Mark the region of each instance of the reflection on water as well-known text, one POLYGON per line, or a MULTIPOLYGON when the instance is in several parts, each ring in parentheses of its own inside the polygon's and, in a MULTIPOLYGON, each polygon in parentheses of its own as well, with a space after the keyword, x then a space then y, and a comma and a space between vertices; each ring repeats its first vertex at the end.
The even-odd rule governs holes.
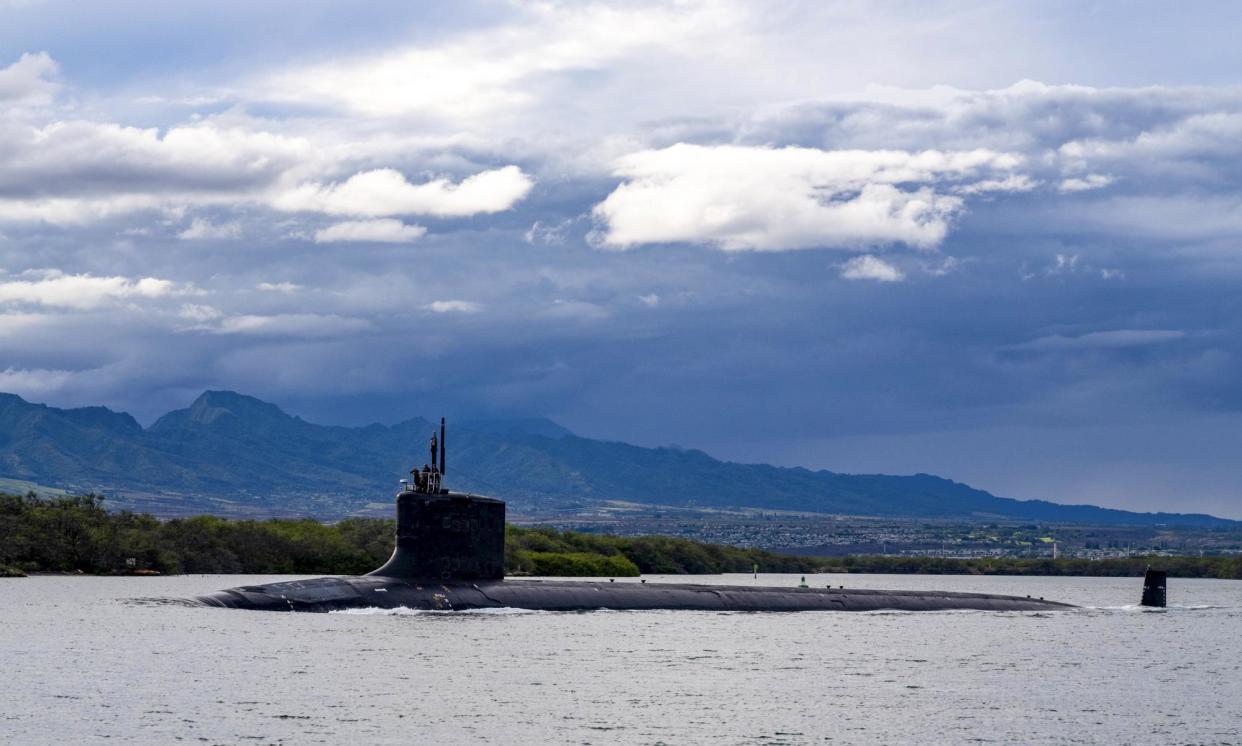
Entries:
MULTIPOLYGON (((1031 578, 808 575, 811 585, 955 590, 1040 596, 1084 606, 1076 611, 1027 613, 953 612, 909 613, 582 612, 357 610, 330 614, 263 613, 201 607, 184 599, 223 588, 275 580, 269 577, 199 576, 160 578, 37 577, 0 582, 0 742, 20 744, 87 742, 411 743, 424 741, 510 743, 769 743, 848 742, 1240 743, 1237 705, 1242 695, 1242 582, 1173 580, 1167 611, 1139 608, 1140 579, 1031 578)), ((702 581, 795 586, 800 576, 729 576, 702 581)))

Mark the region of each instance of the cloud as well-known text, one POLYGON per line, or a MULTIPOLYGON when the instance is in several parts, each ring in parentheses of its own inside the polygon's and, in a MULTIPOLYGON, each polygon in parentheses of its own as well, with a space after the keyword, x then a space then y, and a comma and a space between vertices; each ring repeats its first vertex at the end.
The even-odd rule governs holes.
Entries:
POLYGON ((1078 177, 1068 178, 1061 181, 1057 189, 1063 193, 1068 193, 1093 190, 1105 187, 1112 183, 1114 179, 1108 175, 1100 174, 1088 174, 1082 177, 1078 177))
POLYGON ((341 109, 356 115, 375 117, 414 116, 456 123, 537 106, 541 101, 534 91, 562 76, 601 70, 606 64, 643 51, 693 48, 694 42, 740 26, 740 16, 728 6, 687 3, 672 7, 653 3, 619 6, 604 3, 524 5, 511 9, 511 15, 486 29, 442 37, 441 41, 299 65, 257 78, 247 94, 258 99, 341 109))
POLYGON ((0 303, 18 303, 79 309, 89 309, 98 307, 115 300, 131 298, 157 298, 180 292, 178 284, 168 280, 149 277, 134 279, 118 276, 68 275, 56 269, 34 273, 39 279, 29 279, 0 281, 0 303))
POLYGON ((1027 79, 1005 88, 969 89, 939 86, 929 89, 873 88, 847 96, 817 99, 813 93, 796 102, 762 107, 740 125, 739 139, 747 144, 772 143, 798 144, 803 146, 872 149, 883 147, 917 150, 934 145, 945 150, 984 148, 998 151, 1049 154, 1052 168, 1083 165, 1074 159, 1106 159, 1121 162, 1139 151, 1162 158, 1206 150, 1238 150, 1231 140, 1242 111, 1242 91, 1228 86, 1209 88, 1196 86, 1096 87, 1081 85, 1048 85, 1027 79))
POLYGON ((1040 270, 1032 270, 1029 265, 1024 264, 1022 274, 1023 280, 1033 280, 1039 277, 1067 277, 1072 276, 1085 277, 1098 277, 1104 280, 1122 280, 1126 278, 1125 272, 1115 267, 1098 267, 1085 260, 1081 254, 1058 253, 1054 255, 1052 262, 1040 270))
POLYGON ((224 314, 218 309, 209 305, 199 304, 183 304, 177 314, 182 318, 198 322, 205 322, 214 320, 221 317, 224 314))
POLYGON ((7 196, 93 196, 100 198, 119 193, 203 198, 214 193, 242 194, 261 189, 304 166, 322 163, 309 140, 223 123, 204 122, 175 126, 165 131, 82 120, 67 120, 36 127, 9 125, 0 144, 0 190, 7 196))
MULTIPOLYGON (((1200 159, 1207 155, 1228 155, 1235 158, 1242 154, 1238 140, 1242 132, 1242 113, 1239 109, 1238 92, 1231 99, 1215 94, 1216 101, 1185 102, 1188 90, 1169 89, 1161 91, 1129 91, 1138 104, 1146 98, 1149 104, 1161 104, 1174 109, 1173 115, 1165 113, 1136 132, 1104 132, 1068 141, 1060 146, 1058 153, 1067 159, 1076 159, 1086 163, 1147 166, 1157 165, 1171 175, 1202 175, 1200 159)), ((1094 92, 1102 98, 1102 92, 1094 92)))
POLYGON ((626 248, 642 244, 681 242, 706 243, 727 251, 772 251, 824 247, 847 248, 899 242, 919 248, 932 248, 944 240, 951 219, 964 208, 964 200, 937 189, 995 181, 995 174, 1017 168, 1020 158, 987 150, 950 152, 834 151, 792 147, 786 148, 678 145, 664 149, 643 151, 626 156, 617 163, 616 174, 626 179, 593 212, 603 225, 601 243, 606 247, 626 248))
POLYGON ((315 232, 314 240, 318 243, 337 242, 376 242, 397 243, 412 242, 422 237, 426 232, 426 228, 418 225, 408 225, 396 219, 379 219, 371 220, 341 222, 315 232))
POLYGON ((576 218, 566 218, 548 225, 543 221, 536 220, 526 232, 523 237, 527 243, 540 243, 548 245, 561 245, 565 243, 568 231, 572 225, 576 222, 576 218))
MULTIPOLYGON (((165 131, 81 120, 57 121, 35 126, 0 118, 0 222, 41 222, 69 226, 85 225, 115 216, 150 210, 207 207, 222 210, 263 206, 283 211, 371 217, 408 214, 460 217, 506 211, 527 196, 535 181, 518 167, 511 165, 474 173, 457 182, 442 177, 413 185, 394 169, 382 168, 357 172, 342 182, 322 181, 346 168, 349 151, 316 147, 309 138, 254 129, 265 124, 227 118, 176 126, 165 131)), ((210 223, 198 217, 183 238, 239 238, 240 226, 229 220, 213 229, 210 223)))
POLYGON ((52 80, 58 71, 58 64, 45 52, 23 54, 18 60, 7 67, 0 68, 0 101, 8 105, 40 105, 49 104, 60 86, 52 80))
POLYGON ((308 140, 240 127, 201 123, 173 127, 161 134, 158 130, 79 120, 55 121, 39 127, 0 120, 0 221, 43 221, 58 225, 82 225, 115 215, 168 207, 249 205, 265 200, 268 191, 285 182, 293 182, 326 166, 308 140))
POLYGON ((392 169, 381 169, 358 173, 341 183, 325 185, 314 183, 304 184, 276 197, 272 204, 278 209, 288 211, 313 211, 329 214, 373 217, 412 214, 456 217, 499 212, 509 209, 528 194, 534 182, 515 165, 477 173, 456 184, 442 178, 416 185, 408 182, 402 174, 392 169))
POLYGON ((899 148, 912 152, 932 146, 945 151, 979 148, 1021 156, 1021 166, 1008 174, 958 184, 947 191, 955 195, 1004 194, 1016 204, 1027 193, 1025 204, 1036 205, 1049 192, 1064 196, 1059 204, 1040 213, 1041 229, 1090 230, 1110 234, 1131 227, 1133 234, 1223 237, 1236 228, 1238 173, 1242 173, 1242 88, 1194 86, 1098 87, 1079 85, 1048 85, 1028 80, 1003 88, 976 91, 941 86, 931 90, 876 89, 852 98, 765 107, 740 125, 735 142, 860 149, 899 148))
POLYGON ((215 224, 204 218, 194 218, 190 226, 178 234, 179 238, 185 240, 224 240, 240 238, 242 232, 240 223, 234 222, 215 224))
POLYGON ((873 280, 883 282, 898 282, 905 279, 904 273, 897 267, 877 257, 870 255, 862 255, 849 260, 842 265, 840 276, 845 279, 852 280, 873 280))
POLYGON ((1113 349, 1154 345, 1179 340, 1187 337, 1186 332, 1178 330, 1138 329, 1122 329, 1087 333, 1076 336, 1050 335, 1010 347, 1015 350, 1042 351, 1069 351, 1099 349, 1113 349))
POLYGON ((53 321, 55 317, 49 314, 39 313, 28 313, 6 312, 0 314, 0 336, 10 336, 37 329, 53 321))
POLYGON ((71 198, 43 197, 8 199, 0 197, 0 222, 25 223, 46 223, 58 226, 78 226, 129 213, 156 209, 168 202, 164 199, 154 195, 121 195, 109 197, 93 198, 71 198))
POLYGON ((1057 253, 1054 258, 1054 264, 1047 270, 1047 274, 1052 275, 1073 273, 1079 270, 1079 266, 1082 258, 1079 254, 1067 254, 1057 253))
POLYGON ((940 261, 932 263, 925 263, 921 269, 928 274, 937 277, 947 276, 961 267, 961 261, 955 257, 949 256, 943 256, 940 261))
POLYGON ((476 302, 460 300, 444 300, 442 301, 434 301, 424 306, 426 309, 436 313, 464 313, 468 314, 480 312, 484 307, 476 302))
POLYGON ((1242 230, 1242 191, 1228 190, 1219 195, 1199 194, 1192 188, 1186 193, 1171 191, 1155 194, 1107 197, 1098 202, 1068 205, 1050 217, 1073 227, 1082 233, 1113 239, 1120 237, 1155 245, 1158 251, 1170 252, 1170 241, 1222 241, 1223 257, 1237 256, 1230 246, 1242 230))
POLYGON ((10 367, 0 370, 0 392, 13 393, 26 397, 35 396, 42 396, 58 390, 75 377, 75 373, 67 370, 31 369, 24 369, 10 367))
POLYGON ((284 281, 276 283, 264 282, 256 283, 255 288, 261 291, 268 292, 292 293, 302 289, 302 286, 291 282, 284 281))
POLYGON ((345 317, 333 314, 296 313, 268 315, 245 315, 233 316, 223 319, 216 330, 219 334, 236 335, 271 336, 310 338, 331 337, 363 331, 370 327, 370 322, 365 319, 345 317))
POLYGON ((1000 179, 987 179, 954 187, 953 192, 957 194, 968 195, 981 195, 991 193, 1016 193, 1032 191, 1039 186, 1040 182, 1025 174, 1010 174, 1000 179))
POLYGON ((551 304, 543 309, 539 315, 544 318, 582 322, 591 322, 598 321, 608 318, 610 314, 607 309, 600 305, 586 301, 565 299, 558 298, 553 300, 551 304))

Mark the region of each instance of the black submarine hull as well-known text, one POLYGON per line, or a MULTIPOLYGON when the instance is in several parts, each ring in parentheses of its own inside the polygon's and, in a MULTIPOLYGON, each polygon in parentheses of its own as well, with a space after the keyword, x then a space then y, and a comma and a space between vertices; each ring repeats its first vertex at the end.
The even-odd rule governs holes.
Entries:
POLYGON ((972 610, 999 611, 1050 611, 1076 608, 1071 605, 1039 599, 974 593, 826 588, 795 588, 620 582, 529 580, 482 580, 474 582, 419 581, 370 575, 357 577, 330 577, 240 587, 199 597, 199 601, 209 606, 274 611, 325 612, 364 608, 452 611, 504 608, 556 611, 619 610, 791 611, 869 611, 890 610, 913 611, 972 610))

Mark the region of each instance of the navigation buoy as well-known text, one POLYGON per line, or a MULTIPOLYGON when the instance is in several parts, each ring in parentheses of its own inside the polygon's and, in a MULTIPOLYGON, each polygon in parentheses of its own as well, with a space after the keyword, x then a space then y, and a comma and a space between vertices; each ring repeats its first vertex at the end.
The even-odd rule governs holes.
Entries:
POLYGON ((1167 606, 1167 571, 1154 570, 1149 567, 1145 573, 1142 597, 1140 605, 1148 607, 1162 608, 1167 606))

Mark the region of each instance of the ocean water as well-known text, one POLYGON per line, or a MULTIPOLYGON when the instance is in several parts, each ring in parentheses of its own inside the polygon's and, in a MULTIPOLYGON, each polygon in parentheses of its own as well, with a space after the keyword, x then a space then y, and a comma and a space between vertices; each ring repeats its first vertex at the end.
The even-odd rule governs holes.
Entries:
MULTIPOLYGON (((1139 609, 1140 579, 816 575, 807 582, 855 587, 934 588, 1040 596, 1082 605, 1080 610, 1050 613, 940 612, 925 613, 467 612, 359 611, 329 614, 282 614, 196 607, 177 601, 204 592, 277 578, 244 576, 140 578, 44 577, 0 581, 0 744, 215 743, 361 744, 462 743, 533 744, 1065 743, 1242 744, 1242 581, 1172 580, 1167 611, 1139 609)), ((696 579, 727 584, 797 585, 799 577, 730 575, 696 579)))

